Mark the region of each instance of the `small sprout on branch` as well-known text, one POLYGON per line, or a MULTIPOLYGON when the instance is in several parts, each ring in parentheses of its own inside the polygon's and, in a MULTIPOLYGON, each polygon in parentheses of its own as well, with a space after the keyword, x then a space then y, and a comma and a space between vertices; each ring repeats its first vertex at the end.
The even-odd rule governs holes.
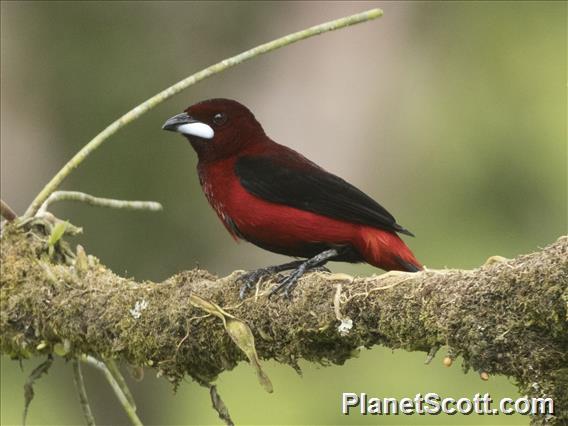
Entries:
POLYGON ((69 225, 69 222, 58 222, 52 229, 48 239, 48 253, 50 257, 53 257, 55 245, 56 245, 65 233, 69 225))
POLYGON ((94 206, 121 209, 137 210, 160 211, 164 209, 160 203, 149 201, 133 201, 96 197, 82 192, 74 191, 57 191, 52 193, 42 205, 38 211, 38 215, 41 215, 45 213, 50 204, 61 201, 76 201, 85 203, 94 206))
POLYGON ((88 271, 89 266, 88 257, 83 247, 79 244, 76 247, 75 267, 75 271, 76 271, 78 275, 81 275, 88 271))
MULTIPOLYGON (((440 346, 439 345, 436 345, 432 346, 424 362, 426 365, 430 364, 431 362, 434 358, 440 348, 440 346)), ((445 358, 444 361, 445 363, 445 358)))

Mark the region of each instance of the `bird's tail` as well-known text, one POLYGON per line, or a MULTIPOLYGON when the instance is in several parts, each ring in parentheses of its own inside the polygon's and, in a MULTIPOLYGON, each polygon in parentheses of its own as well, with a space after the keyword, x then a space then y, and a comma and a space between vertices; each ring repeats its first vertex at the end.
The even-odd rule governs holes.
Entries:
POLYGON ((390 232, 368 227, 364 227, 361 231, 359 245, 358 249, 363 256, 365 261, 386 271, 395 270, 410 272, 416 272, 422 270, 423 266, 417 259, 401 238, 397 234, 390 232))

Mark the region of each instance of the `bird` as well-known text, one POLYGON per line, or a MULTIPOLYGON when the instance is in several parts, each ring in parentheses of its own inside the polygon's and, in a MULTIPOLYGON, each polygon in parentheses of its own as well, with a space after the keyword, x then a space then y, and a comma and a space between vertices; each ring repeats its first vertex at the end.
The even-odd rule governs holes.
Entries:
POLYGON ((216 98, 202 101, 189 106, 185 111, 168 119, 161 129, 179 133, 187 139, 197 154, 197 172, 203 192, 227 230, 236 241, 244 240, 266 250, 297 259, 280 265, 265 267, 243 274, 239 280, 241 284, 240 298, 261 279, 285 271, 292 271, 282 278, 269 294, 282 293, 289 297, 298 280, 308 271, 321 268, 330 260, 354 263, 365 262, 386 271, 418 272, 424 268, 398 234, 414 236, 410 231, 398 224, 393 216, 377 202, 347 181, 329 172, 292 149, 272 140, 248 108, 235 100, 216 98))

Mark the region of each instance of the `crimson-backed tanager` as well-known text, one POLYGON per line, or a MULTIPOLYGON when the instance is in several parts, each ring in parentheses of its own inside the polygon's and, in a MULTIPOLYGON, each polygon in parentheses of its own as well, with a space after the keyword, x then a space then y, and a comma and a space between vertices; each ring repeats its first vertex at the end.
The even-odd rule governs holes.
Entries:
POLYGON ((178 132, 186 137, 198 155, 197 171, 202 188, 209 202, 235 240, 244 239, 264 249, 284 255, 307 259, 261 269, 242 276, 241 298, 249 287, 264 276, 287 270, 294 270, 291 274, 281 280, 275 291, 283 290, 287 294, 306 271, 323 266, 328 261, 365 262, 388 271, 393 270, 415 272, 422 269, 421 264, 397 234, 413 235, 410 231, 399 225, 388 211, 360 190, 339 177, 326 171, 297 152, 270 139, 249 109, 234 100, 222 99, 211 99, 192 105, 183 112, 167 120, 162 129, 178 132))

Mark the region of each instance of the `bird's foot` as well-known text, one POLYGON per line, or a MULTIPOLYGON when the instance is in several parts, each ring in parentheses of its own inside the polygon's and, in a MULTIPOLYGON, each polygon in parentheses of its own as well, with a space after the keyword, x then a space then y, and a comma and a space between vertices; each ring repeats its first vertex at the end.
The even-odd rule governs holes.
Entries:
POLYGON ((240 299, 243 299, 248 291, 256 286, 257 283, 263 279, 274 274, 276 271, 274 267, 267 267, 265 268, 261 268, 244 274, 240 276, 237 280, 237 282, 241 283, 239 294, 240 299))
POLYGON ((270 291, 269 297, 279 292, 283 291, 286 297, 289 297, 291 291, 296 284, 298 280, 303 274, 309 270, 313 270, 317 269, 329 272, 329 270, 323 266, 331 258, 336 257, 339 253, 337 249, 329 249, 305 261, 298 260, 279 265, 263 268, 244 274, 236 280, 243 283, 240 291, 240 298, 243 299, 247 291, 254 286, 263 278, 274 274, 280 272, 288 270, 292 270, 289 276, 279 280, 277 286, 270 291))
POLYGON ((290 275, 280 280, 277 286, 270 291, 269 296, 270 297, 277 293, 283 293, 285 297, 290 298, 291 292, 296 285, 298 281, 307 271, 311 271, 317 268, 322 268, 329 272, 324 266, 327 261, 339 255, 341 253, 336 249, 330 249, 320 253, 317 255, 305 261, 298 264, 296 269, 291 272, 290 275))
POLYGON ((278 293, 282 293, 286 298, 290 299, 291 292, 296 285, 299 279, 303 276, 305 272, 305 268, 300 267, 293 271, 287 276, 281 279, 275 287, 271 290, 269 294, 269 298, 273 296, 278 293))
POLYGON ((324 266, 316 266, 318 267, 311 268, 310 267, 309 272, 320 272, 331 273, 331 270, 328 268, 324 266))
POLYGON ((263 268, 243 274, 242 276, 237 279, 237 282, 243 282, 242 286, 240 290, 240 298, 243 299, 247 291, 257 285, 258 282, 264 278, 275 274, 280 272, 293 269, 301 266, 304 262, 300 260, 293 261, 283 264, 271 266, 263 268))

